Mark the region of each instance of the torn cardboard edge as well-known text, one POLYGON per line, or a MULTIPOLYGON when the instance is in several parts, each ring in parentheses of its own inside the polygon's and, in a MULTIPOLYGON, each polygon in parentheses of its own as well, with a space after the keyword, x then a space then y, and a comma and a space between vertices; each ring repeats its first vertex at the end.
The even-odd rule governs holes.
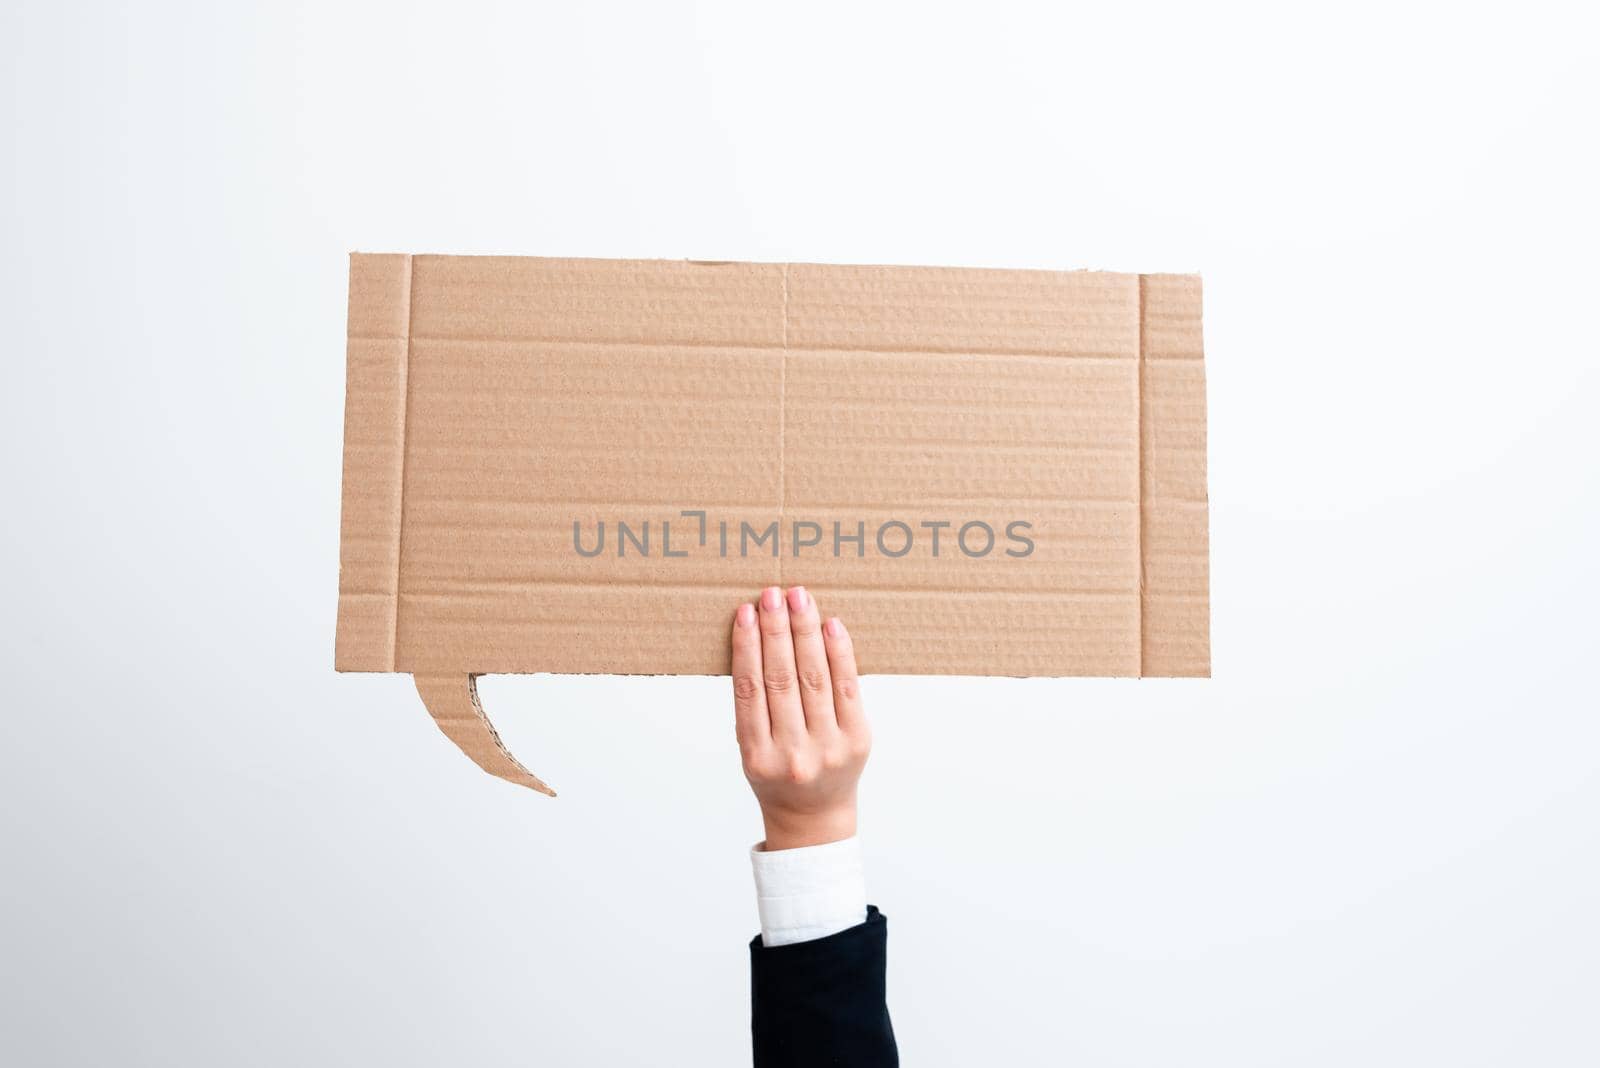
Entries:
MULTIPOLYGON (((354 254, 350 263, 345 452, 337 670, 412 672, 425 705, 444 733, 490 774, 553 796, 553 792, 508 752, 477 699, 475 676, 486 671, 727 674, 725 646, 661 644, 604 656, 563 646, 534 664, 503 654, 516 640, 485 642, 494 655, 473 655, 455 631, 433 644, 426 625, 402 623, 403 562, 419 551, 406 527, 407 495, 440 479, 408 437, 411 420, 425 420, 438 387, 414 381, 414 373, 438 375, 437 354, 414 370, 419 345, 617 346, 777 352, 784 367, 808 354, 990 354, 998 358, 1106 359, 1124 352, 1136 363, 1137 606, 1131 658, 1085 663, 961 659, 929 637, 922 646, 867 641, 863 672, 1031 675, 1209 675, 1209 604, 1203 367, 1198 276, 928 268, 354 254), (417 279, 424 265, 434 281, 430 289, 417 279)), ((780 556, 775 575, 752 576, 742 600, 768 584, 786 584, 780 556)), ((780 437, 778 509, 790 506, 784 478, 791 463, 780 437)))

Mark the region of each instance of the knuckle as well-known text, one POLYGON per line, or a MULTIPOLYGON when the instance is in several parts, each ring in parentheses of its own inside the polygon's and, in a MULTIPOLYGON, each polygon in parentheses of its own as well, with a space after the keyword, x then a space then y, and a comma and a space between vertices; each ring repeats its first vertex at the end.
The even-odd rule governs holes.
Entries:
POLYGON ((733 682, 735 699, 741 702, 748 703, 755 701, 759 697, 761 690, 761 685, 758 679, 753 675, 744 674, 735 677, 733 682))
POLYGON ((808 785, 816 781, 818 774, 818 767, 816 762, 808 757, 792 756, 786 763, 783 773, 785 780, 793 785, 808 785))
POLYGON ((805 691, 812 694, 819 694, 827 692, 830 687, 830 681, 826 672, 816 668, 808 668, 800 673, 800 682, 805 691))
POLYGON ((853 676, 838 678, 835 682, 840 697, 847 700, 854 700, 860 696, 859 680, 853 676))
POLYGON ((793 689, 795 682, 795 675, 792 669, 784 665, 774 665, 767 668, 765 672, 765 681, 767 689, 774 692, 787 692, 793 689))

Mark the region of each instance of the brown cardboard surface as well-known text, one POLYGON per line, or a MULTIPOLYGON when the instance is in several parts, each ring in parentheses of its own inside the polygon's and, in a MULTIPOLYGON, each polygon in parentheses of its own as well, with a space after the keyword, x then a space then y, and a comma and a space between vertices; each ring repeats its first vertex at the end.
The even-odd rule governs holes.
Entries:
POLYGON ((1194 276, 969 269, 355 254, 351 259, 337 670, 413 672, 423 699, 446 733, 490 773, 549 792, 503 748, 477 701, 472 676, 492 672, 727 674, 730 614, 765 586, 803 584, 850 626, 864 673, 1188 676, 1209 675, 1208 533, 1200 279, 1194 276), (741 523, 758 533, 776 520, 777 543, 740 544, 741 523), (598 556, 577 552, 604 524, 608 539, 598 556), (723 551, 720 524, 732 524, 731 549, 723 551))

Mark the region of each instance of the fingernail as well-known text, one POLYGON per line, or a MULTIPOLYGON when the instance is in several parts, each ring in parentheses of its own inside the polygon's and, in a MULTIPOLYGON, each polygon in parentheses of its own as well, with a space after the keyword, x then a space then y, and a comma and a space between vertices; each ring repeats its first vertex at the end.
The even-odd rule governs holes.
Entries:
POLYGON ((837 617, 830 617, 825 624, 825 630, 828 636, 836 638, 842 636, 844 629, 842 624, 837 617))
POLYGON ((780 610, 783 604, 782 591, 777 587, 769 587, 762 592, 762 608, 769 612, 775 612, 780 610))
POLYGON ((795 612, 804 612, 808 603, 808 594, 803 586, 795 586, 788 591, 788 603, 791 610, 795 612))
POLYGON ((753 625, 755 617, 755 611, 753 606, 749 603, 742 603, 738 608, 736 612, 736 625, 743 627, 747 627, 753 625))

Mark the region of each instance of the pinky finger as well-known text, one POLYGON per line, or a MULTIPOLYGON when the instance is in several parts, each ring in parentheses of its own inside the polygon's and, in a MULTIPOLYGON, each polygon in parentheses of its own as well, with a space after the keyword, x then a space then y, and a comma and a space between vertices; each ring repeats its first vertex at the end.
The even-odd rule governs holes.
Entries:
POLYGON ((836 617, 831 617, 823 627, 823 637, 833 685, 835 714, 841 730, 848 734, 864 730, 866 723, 860 692, 860 685, 852 641, 842 622, 836 617))

